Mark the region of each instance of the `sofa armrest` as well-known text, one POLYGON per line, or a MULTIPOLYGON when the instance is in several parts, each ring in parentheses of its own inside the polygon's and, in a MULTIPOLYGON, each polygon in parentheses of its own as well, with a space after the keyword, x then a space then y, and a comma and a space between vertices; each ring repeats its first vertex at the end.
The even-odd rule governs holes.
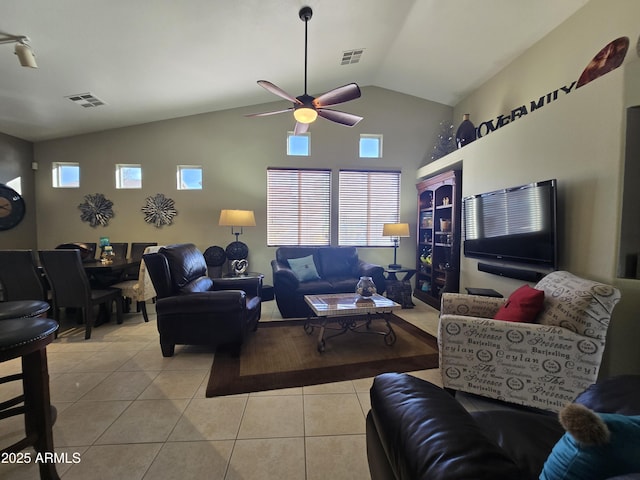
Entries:
POLYGON ((493 318, 500 308, 508 299, 456 293, 443 293, 441 300, 441 310, 440 315, 451 314, 457 314, 471 317, 488 318, 493 318))
POLYGON ((273 276, 274 286, 279 289, 281 288, 288 289, 297 290, 300 282, 294 272, 285 264, 276 260, 272 260, 271 263, 273 276))
POLYGON ((371 277, 375 284, 376 285, 377 293, 382 294, 386 289, 386 280, 384 274, 384 268, 381 266, 376 264, 372 264, 359 259, 358 264, 358 276, 366 276, 371 277))
POLYGON ((522 473, 517 465, 495 444, 488 439, 469 413, 450 395, 439 387, 409 375, 392 373, 377 376, 370 391, 372 420, 376 427, 374 432, 367 431, 367 435, 374 434, 378 435, 396 479, 402 480, 443 479, 523 479, 522 473))
POLYGON ((565 328, 531 323, 521 323, 449 314, 440 314, 438 335, 440 366, 444 387, 550 411, 559 411, 565 404, 573 401, 579 393, 596 381, 605 345, 603 341, 585 336, 565 328))
POLYGON ((231 278, 216 278, 213 283, 212 291, 237 290, 241 290, 247 293, 248 296, 253 297, 261 297, 262 289, 263 277, 235 277, 231 278))
POLYGON ((361 276, 369 276, 374 277, 377 273, 383 274, 384 270, 382 266, 376 264, 372 264, 359 259, 358 268, 358 274, 361 276))
POLYGON ((226 291, 211 291, 180 295, 158 299, 156 303, 156 310, 159 315, 173 315, 171 314, 186 315, 192 314, 196 315, 218 313, 224 313, 241 312, 246 310, 246 295, 244 291, 238 290, 228 290, 226 291))
POLYGON ((168 263, 165 257, 157 253, 143 254, 143 260, 145 263, 146 269, 156 292, 157 298, 162 298, 172 296, 172 286, 170 280, 170 275, 168 263))

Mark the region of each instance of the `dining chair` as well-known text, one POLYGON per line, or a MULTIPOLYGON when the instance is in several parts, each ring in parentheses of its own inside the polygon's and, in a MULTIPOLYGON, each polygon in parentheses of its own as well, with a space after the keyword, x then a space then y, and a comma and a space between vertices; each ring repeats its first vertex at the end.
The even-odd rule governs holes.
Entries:
POLYGON ((3 287, 3 301, 31 300, 46 300, 46 292, 42 277, 36 265, 36 261, 33 250, 0 250, 0 282, 3 287))
MULTIPOLYGON (((141 311, 145 322, 149 322, 146 306, 146 301, 156 297, 156 292, 146 268, 145 262, 142 260, 140 263, 138 277, 137 279, 127 280, 112 285, 113 288, 118 288, 122 291, 122 295, 125 299, 129 299, 136 302, 136 311, 139 312, 141 311)), ((144 249, 144 254, 155 253, 162 247, 157 246, 149 246, 144 249)))
MULTIPOLYGON (((130 258, 135 261, 142 260, 142 256, 146 248, 150 246, 156 246, 159 244, 156 242, 132 242, 131 245, 130 258)), ((127 271, 126 270, 125 280, 138 280, 139 269, 137 268, 133 268, 127 271)))
POLYGON ((97 242, 74 242, 72 243, 66 243, 58 245, 55 249, 75 249, 80 250, 81 256, 82 261, 95 261, 96 257, 97 242))
POLYGON ((132 260, 141 260, 143 255, 146 248, 150 246, 156 246, 159 244, 156 242, 132 242, 131 245, 131 252, 130 252, 132 260))
POLYGON ((85 325, 85 339, 90 339, 91 331, 96 322, 96 317, 93 306, 103 304, 109 319, 111 315, 113 302, 116 303, 117 324, 122 323, 122 292, 119 288, 92 289, 82 264, 80 250, 43 250, 39 252, 40 261, 44 269, 53 293, 53 316, 60 323, 60 308, 79 308, 85 325))
POLYGON ((124 242, 111 242, 110 245, 117 259, 121 259, 123 260, 127 258, 128 247, 128 243, 124 242))

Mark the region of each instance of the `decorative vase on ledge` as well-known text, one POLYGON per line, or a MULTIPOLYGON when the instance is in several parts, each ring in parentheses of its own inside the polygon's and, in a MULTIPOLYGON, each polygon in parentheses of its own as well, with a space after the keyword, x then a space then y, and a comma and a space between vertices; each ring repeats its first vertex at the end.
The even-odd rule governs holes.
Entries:
POLYGON ((375 284, 372 279, 372 277, 366 276, 362 276, 358 282, 356 288, 356 293, 362 297, 366 298, 370 297, 376 293, 377 291, 375 284))
POLYGON ((458 128, 456 135, 456 142, 459 148, 461 148, 467 144, 473 142, 476 138, 476 130, 474 125, 469 119, 470 114, 463 114, 463 121, 458 128))

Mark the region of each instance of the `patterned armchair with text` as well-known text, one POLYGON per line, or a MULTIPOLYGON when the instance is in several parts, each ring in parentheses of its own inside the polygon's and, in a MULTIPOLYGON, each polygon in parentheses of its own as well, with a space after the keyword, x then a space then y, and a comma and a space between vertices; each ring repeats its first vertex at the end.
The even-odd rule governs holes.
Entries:
POLYGON ((534 323, 516 323, 492 319, 506 299, 448 293, 442 295, 438 339, 440 351, 440 366, 444 387, 527 406, 553 411, 558 411, 596 381, 604 350, 607 331, 613 309, 620 298, 620 292, 614 287, 578 277, 566 271, 556 271, 545 276, 534 288, 544 291, 544 305, 534 323))

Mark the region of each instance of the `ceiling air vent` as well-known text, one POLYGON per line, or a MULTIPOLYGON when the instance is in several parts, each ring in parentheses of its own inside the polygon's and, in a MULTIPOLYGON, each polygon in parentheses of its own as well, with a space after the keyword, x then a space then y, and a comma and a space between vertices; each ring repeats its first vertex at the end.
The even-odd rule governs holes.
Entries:
POLYGON ((355 49, 353 50, 344 51, 342 56, 341 65, 345 65, 357 63, 359 62, 364 50, 365 49, 355 49))
POLYGON ((93 107, 98 107, 107 104, 90 93, 82 93, 64 97, 79 105, 86 108, 93 107))

